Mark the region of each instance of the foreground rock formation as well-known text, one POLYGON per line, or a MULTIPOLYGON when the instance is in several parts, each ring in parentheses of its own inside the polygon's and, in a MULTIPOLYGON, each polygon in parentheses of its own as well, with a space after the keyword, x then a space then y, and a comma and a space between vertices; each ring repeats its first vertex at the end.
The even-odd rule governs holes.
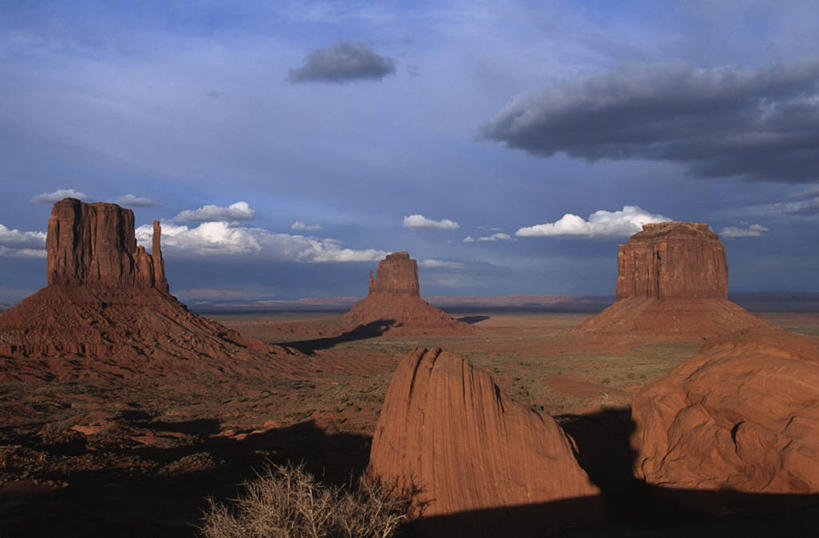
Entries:
POLYGON ((392 378, 373 438, 368 474, 399 486, 420 488, 416 503, 423 509, 423 518, 419 523, 425 535, 456 536, 537 536, 569 524, 590 524, 603 520, 603 513, 596 488, 576 461, 573 444, 550 416, 540 414, 508 399, 501 392, 488 373, 474 369, 469 362, 456 355, 434 350, 417 349, 402 360, 392 378))
POLYGON ((635 338, 642 343, 653 341, 695 342, 743 329, 767 327, 765 323, 727 299, 728 287, 728 270, 724 247, 717 235, 709 230, 705 223, 664 222, 644 225, 642 231, 632 236, 627 244, 620 245, 618 255, 618 275, 615 304, 583 323, 578 332, 610 338, 635 338))
POLYGON ((155 221, 152 253, 148 254, 135 240, 133 212, 110 203, 86 204, 74 199, 65 199, 55 204, 49 219, 46 245, 48 285, 11 309, 0 314, 0 379, 54 379, 67 380, 101 376, 121 377, 136 374, 179 374, 205 371, 254 373, 269 369, 270 357, 287 355, 284 349, 249 340, 213 321, 194 314, 169 294, 160 245, 161 226, 155 221))
POLYGON ((635 464, 635 474, 650 483, 675 488, 722 490, 759 493, 819 493, 819 344, 816 340, 776 329, 748 331, 705 345, 699 354, 634 394, 632 415, 637 427, 632 444, 639 454, 635 464))
POLYGON ((344 316, 361 324, 370 324, 383 323, 391 331, 397 330, 402 333, 416 332, 421 333, 464 332, 470 329, 469 325, 457 321, 420 298, 417 263, 407 252, 397 252, 389 255, 379 263, 375 279, 370 271, 368 297, 353 306, 344 316))

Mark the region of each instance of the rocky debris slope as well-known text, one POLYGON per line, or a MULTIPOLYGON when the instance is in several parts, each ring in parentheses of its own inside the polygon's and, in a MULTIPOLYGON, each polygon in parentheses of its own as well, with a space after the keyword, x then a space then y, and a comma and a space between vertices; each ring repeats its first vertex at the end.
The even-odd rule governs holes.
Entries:
POLYGON ((421 489, 416 498, 417 505, 422 508, 426 534, 441 535, 503 535, 527 536, 557 529, 566 524, 591 523, 604 519, 599 493, 575 459, 574 446, 552 417, 538 413, 515 402, 503 395, 488 373, 475 369, 464 358, 438 350, 417 349, 402 360, 392 378, 373 438, 368 475, 403 488, 414 486, 421 489), (476 518, 441 518, 473 511, 476 518))
POLYGON ((138 374, 191 374, 205 371, 255 374, 274 368, 289 351, 282 348, 244 339, 239 333, 193 313, 169 294, 160 247, 160 226, 155 222, 152 254, 135 244, 133 213, 114 204, 104 203, 85 204, 73 198, 55 203, 49 222, 47 238, 48 285, 11 309, 0 314, 0 379, 52 379, 69 380, 103 376, 123 377, 138 374))
POLYGON ((344 316, 360 324, 369 324, 379 322, 386 322, 390 332, 409 333, 430 333, 467 332, 471 328, 466 324, 455 320, 442 311, 432 306, 420 298, 417 263, 407 252, 397 252, 389 255, 379 263, 375 280, 370 272, 368 297, 354 305, 344 316))
POLYGON ((632 416, 637 425, 632 444, 639 455, 635 463, 635 474, 650 483, 673 488, 724 490, 758 493, 819 493, 819 341, 777 329, 748 331, 705 345, 699 354, 639 391, 633 397, 632 416))
POLYGON ((604 311, 582 323, 577 332, 592 336, 598 335, 610 340, 631 339, 644 343, 655 341, 682 342, 696 342, 744 329, 768 327, 765 323, 727 299, 728 283, 728 272, 724 246, 717 236, 704 223, 665 222, 643 225, 643 231, 632 236, 628 243, 619 246, 618 259, 617 301, 604 311))

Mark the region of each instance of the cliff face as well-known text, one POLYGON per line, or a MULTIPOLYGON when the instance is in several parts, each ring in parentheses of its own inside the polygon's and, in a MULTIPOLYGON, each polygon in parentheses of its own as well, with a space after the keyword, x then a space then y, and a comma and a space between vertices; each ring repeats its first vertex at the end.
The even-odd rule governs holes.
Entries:
POLYGON ((123 289, 137 288, 142 289, 154 288, 164 292, 168 291, 160 245, 161 229, 158 222, 154 222, 153 252, 149 255, 143 247, 137 245, 134 230, 134 216, 132 211, 109 203, 96 203, 88 204, 69 198, 54 204, 48 224, 46 245, 47 255, 47 276, 49 286, 68 286, 95 285, 123 289))
POLYGON ((373 438, 368 474, 390 483, 420 488, 416 502, 424 507, 423 517, 431 517, 425 535, 512 536, 540 536, 543 530, 555 530, 568 523, 592 523, 603 518, 597 490, 575 459, 572 444, 553 418, 539 413, 510 400, 502 394, 488 373, 476 369, 464 358, 438 350, 417 349, 403 358, 392 378, 373 438), (480 520, 470 529, 471 521, 436 520, 434 516, 464 513, 482 509, 495 509, 497 521, 480 520), (496 509, 528 506, 535 507, 530 514, 496 509), (572 509, 555 502, 553 511, 545 503, 573 498, 572 509))
POLYGON ((379 263, 375 280, 370 276, 369 295, 379 294, 408 295, 420 297, 418 278, 417 261, 409 257, 409 252, 398 252, 388 255, 379 263))
POLYGON ((629 242, 619 246, 618 263, 617 300, 633 297, 674 298, 694 298, 727 299, 728 287, 728 270, 724 247, 717 235, 709 230, 706 223, 664 222, 644 225, 643 231, 632 236, 629 242))

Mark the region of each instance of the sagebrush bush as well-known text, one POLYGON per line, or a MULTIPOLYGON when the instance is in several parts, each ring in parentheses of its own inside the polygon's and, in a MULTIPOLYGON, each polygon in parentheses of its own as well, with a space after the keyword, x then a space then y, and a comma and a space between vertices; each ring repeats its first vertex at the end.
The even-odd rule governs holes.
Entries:
POLYGON ((292 537, 327 538, 346 537, 386 538, 392 536, 408 515, 412 497, 408 494, 398 494, 393 489, 378 483, 362 480, 355 485, 340 487, 320 483, 300 465, 270 466, 254 480, 243 484, 244 493, 229 505, 209 500, 209 507, 205 514, 201 534, 207 538, 245 538, 292 537))

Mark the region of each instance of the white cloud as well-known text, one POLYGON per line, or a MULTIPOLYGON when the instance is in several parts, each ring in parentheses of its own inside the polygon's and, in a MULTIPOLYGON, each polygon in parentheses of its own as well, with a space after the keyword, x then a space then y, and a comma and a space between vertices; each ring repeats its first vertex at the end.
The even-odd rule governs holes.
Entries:
POLYGON ((719 233, 720 236, 727 238, 754 237, 758 237, 770 230, 766 227, 758 224, 753 224, 744 228, 733 226, 723 228, 719 233))
POLYGON ((60 189, 50 193, 43 193, 33 196, 29 201, 37 203, 51 204, 66 198, 75 198, 84 201, 89 201, 90 197, 84 193, 77 191, 72 188, 67 189, 60 189))
POLYGON ((154 207, 159 205, 156 201, 150 198, 137 196, 129 193, 115 199, 115 203, 127 207, 154 207))
POLYGON ((403 227, 410 228, 424 228, 447 229, 457 229, 460 227, 458 223, 448 219, 442 219, 437 221, 426 217, 420 214, 414 214, 403 217, 403 227))
POLYGON ((185 210, 176 215, 172 220, 176 221, 195 222, 229 221, 250 220, 255 217, 255 209, 251 208, 247 202, 239 201, 226 207, 211 205, 206 205, 200 208, 193 210, 185 210))
MULTIPOLYGON (((372 249, 357 250, 343 247, 339 241, 327 238, 323 239, 299 235, 276 233, 263 228, 247 227, 222 221, 204 222, 195 227, 166 223, 162 224, 162 238, 163 252, 172 256, 189 257, 252 255, 274 260, 305 262, 345 262, 378 261, 385 257, 388 252, 372 249)), ((136 229, 137 241, 147 247, 151 245, 152 226, 146 224, 136 229)))
POLYGON ((468 236, 463 239, 464 244, 465 243, 470 243, 475 241, 475 240, 472 236, 468 236))
POLYGON ((0 245, 0 257, 12 257, 35 258, 46 258, 47 254, 46 249, 17 248, 11 248, 0 245))
POLYGON ((434 268, 438 268, 461 269, 465 267, 464 263, 459 262, 438 260, 434 259, 425 259, 420 262, 421 267, 434 268))
POLYGON ((296 221, 292 223, 291 228, 293 230, 297 230, 316 231, 321 229, 321 226, 318 224, 306 224, 301 221, 296 221))
POLYGON ((497 241, 512 240, 512 237, 508 234, 499 232, 488 236, 483 236, 478 238, 477 241, 492 242, 497 241))
POLYGON ((636 206, 624 206, 622 210, 612 212, 601 210, 592 213, 587 220, 573 214, 566 213, 559 221, 520 228, 514 235, 522 237, 567 236, 602 237, 626 237, 642 230, 643 224, 667 221, 672 220, 658 214, 652 214, 636 206))

